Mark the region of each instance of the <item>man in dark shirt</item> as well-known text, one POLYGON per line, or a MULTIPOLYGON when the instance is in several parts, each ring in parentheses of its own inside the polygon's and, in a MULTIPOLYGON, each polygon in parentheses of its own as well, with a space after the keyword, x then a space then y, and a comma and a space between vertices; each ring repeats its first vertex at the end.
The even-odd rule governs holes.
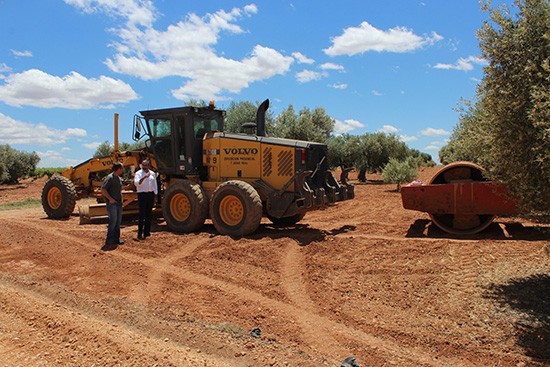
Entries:
POLYGON ((120 177, 123 171, 123 167, 121 163, 115 162, 112 167, 112 172, 106 176, 101 187, 101 190, 106 202, 109 220, 107 234, 105 244, 102 248, 102 250, 107 251, 116 249, 117 246, 125 243, 120 238, 120 228, 122 217, 122 185, 120 177))

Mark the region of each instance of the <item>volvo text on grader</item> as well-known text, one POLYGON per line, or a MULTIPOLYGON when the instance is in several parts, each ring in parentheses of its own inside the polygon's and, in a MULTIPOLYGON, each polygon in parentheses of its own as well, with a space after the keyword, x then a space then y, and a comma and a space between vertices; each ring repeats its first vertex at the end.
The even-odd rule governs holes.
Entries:
MULTIPOLYGON (((258 107, 256 118, 255 134, 224 132, 225 111, 216 109, 212 103, 207 107, 187 107, 141 111, 134 121, 134 139, 148 138, 145 150, 118 152, 118 116, 115 114, 115 148, 110 157, 91 159, 62 172, 61 176, 54 176, 45 183, 42 194, 42 204, 47 215, 52 218, 66 218, 73 212, 77 199, 93 196, 102 201, 100 189, 101 181, 100 173, 110 169, 113 161, 119 161, 126 167, 135 170, 144 158, 149 158, 154 168, 160 173, 161 187, 158 201, 161 205, 163 216, 170 230, 177 232, 190 232, 199 230, 209 217, 219 233, 235 236, 242 236, 254 232, 259 226, 262 216, 266 216, 275 224, 292 225, 301 220, 307 211, 322 208, 333 203, 354 198, 354 187, 346 181, 344 174, 339 183, 329 170, 326 145, 320 143, 267 137, 265 127, 265 113, 270 104, 268 99, 258 107)), ((134 211, 137 195, 133 189, 123 192, 123 203, 126 213, 134 211)), ((80 207, 81 217, 105 214, 104 204, 99 204, 80 207)))

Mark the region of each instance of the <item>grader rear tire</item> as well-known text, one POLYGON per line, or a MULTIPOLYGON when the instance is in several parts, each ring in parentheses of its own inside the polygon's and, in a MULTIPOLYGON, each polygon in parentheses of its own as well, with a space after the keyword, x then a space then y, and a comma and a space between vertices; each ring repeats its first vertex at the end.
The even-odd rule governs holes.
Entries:
MULTIPOLYGON (((465 214, 445 214, 441 215, 429 213, 429 216, 435 225, 447 233, 458 235, 471 235, 482 231, 488 227, 492 222, 495 216, 491 215, 465 214)), ((484 181, 483 168, 470 162, 459 161, 446 166, 433 176, 428 184, 443 184, 455 182, 476 181, 484 181)))
POLYGON ((60 219, 69 217, 72 213, 76 205, 77 195, 74 184, 68 179, 62 176, 52 176, 45 184, 42 191, 41 198, 43 208, 49 218, 60 219))
POLYGON ((195 231, 202 227, 208 214, 208 204, 205 192, 200 185, 190 180, 182 180, 172 184, 167 188, 163 199, 162 208, 164 218, 169 228, 174 232, 187 233, 195 231))
POLYGON ((262 216, 262 204, 261 199, 257 191, 248 183, 241 181, 233 180, 224 183, 217 187, 213 194, 210 209, 212 221, 216 229, 222 234, 237 237, 245 236, 256 231, 260 224, 262 216))

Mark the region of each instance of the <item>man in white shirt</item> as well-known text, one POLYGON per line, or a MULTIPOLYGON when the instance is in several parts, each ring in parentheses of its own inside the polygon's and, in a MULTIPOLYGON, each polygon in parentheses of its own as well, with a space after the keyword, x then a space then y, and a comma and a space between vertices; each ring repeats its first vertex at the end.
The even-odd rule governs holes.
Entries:
POLYGON ((135 173, 134 179, 134 183, 137 189, 138 195, 139 214, 138 227, 138 240, 141 240, 151 235, 150 231, 151 227, 152 211, 155 202, 155 198, 158 192, 157 180, 157 176, 154 171, 150 170, 150 163, 148 160, 144 160, 141 164, 141 169, 135 173))

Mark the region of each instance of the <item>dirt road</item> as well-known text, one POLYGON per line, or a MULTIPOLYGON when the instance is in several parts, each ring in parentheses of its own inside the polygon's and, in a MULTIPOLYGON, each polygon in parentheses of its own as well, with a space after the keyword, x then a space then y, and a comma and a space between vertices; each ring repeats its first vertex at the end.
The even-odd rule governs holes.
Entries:
MULTIPOLYGON (((343 359, 352 354, 362 366, 550 366, 550 228, 513 218, 499 219, 486 232, 468 239, 453 238, 433 228, 426 214, 403 210, 394 185, 356 185, 356 199, 306 216, 296 227, 274 228, 266 219, 257 233, 241 240, 218 235, 209 221, 202 232, 182 235, 170 233, 161 218, 153 225, 153 236, 142 242, 136 241, 136 221, 124 221, 121 235, 127 243, 110 252, 99 251, 106 233, 106 224, 80 225, 76 215, 65 221, 48 220, 40 207, 0 211, 3 232, 0 242, 0 366, 339 366, 343 359), (259 327, 260 335, 249 333, 259 327)), ((42 182, 37 180, 20 189, 0 190, 0 204, 30 197, 39 198, 42 182)))

